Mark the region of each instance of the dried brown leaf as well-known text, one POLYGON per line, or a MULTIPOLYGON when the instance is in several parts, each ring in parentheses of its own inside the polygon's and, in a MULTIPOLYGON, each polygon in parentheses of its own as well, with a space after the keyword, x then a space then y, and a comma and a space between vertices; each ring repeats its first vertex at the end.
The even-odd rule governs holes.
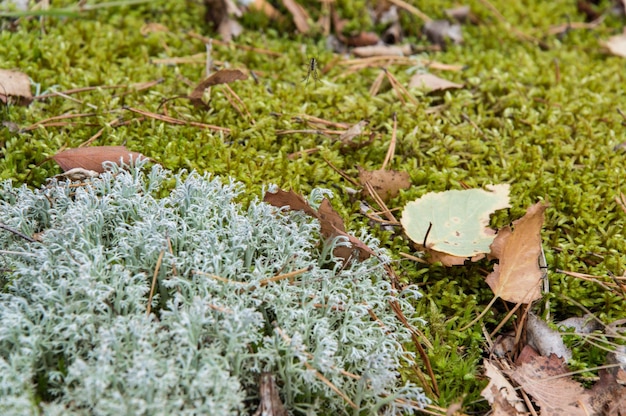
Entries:
POLYGON ((293 190, 287 191, 279 189, 275 192, 266 192, 264 198, 264 202, 268 203, 271 205, 279 208, 288 207, 292 210, 301 211, 305 212, 306 214, 316 218, 319 218, 318 212, 314 210, 302 196, 297 194, 293 190))
POLYGON ((342 218, 332 207, 328 199, 324 199, 321 204, 318 211, 314 210, 303 197, 292 191, 286 192, 279 189, 277 193, 267 192, 264 197, 264 201, 274 206, 282 208, 282 207, 289 206, 291 210, 300 210, 320 221, 320 233, 326 240, 341 236, 347 238, 350 243, 350 247, 344 246, 339 246, 334 249, 335 256, 340 257, 347 261, 353 258, 356 251, 358 259, 362 261, 376 254, 367 245, 355 237, 347 233, 342 218))
POLYGON ((383 201, 387 202, 390 199, 396 197, 401 189, 408 189, 411 185, 409 173, 392 170, 381 170, 368 171, 359 167, 359 181, 364 187, 366 182, 369 182, 370 184, 383 201))
POLYGON ((188 97, 194 106, 199 107, 206 107, 206 106, 202 99, 205 90, 210 87, 215 85, 227 83, 231 83, 238 80, 245 80, 249 77, 241 71, 236 69, 224 69, 216 72, 198 84, 188 97))
POLYGON ((485 368, 485 375, 489 380, 489 384, 482 390, 481 394, 492 406, 495 413, 498 408, 499 414, 512 415, 525 414, 527 409, 522 398, 520 398, 516 390, 506 378, 499 368, 489 360, 484 360, 483 365, 485 368))
POLYGON ((126 164, 130 163, 131 159, 134 161, 140 158, 146 158, 142 154, 130 151, 124 146, 96 146, 89 147, 70 149, 64 151, 57 154, 52 157, 60 166, 65 172, 75 168, 81 168, 90 171, 94 171, 100 173, 104 172, 103 163, 108 162, 120 163, 120 160, 126 164))
MULTIPOLYGON (((529 208, 525 216, 514 222, 514 230, 507 237, 500 256, 500 263, 494 266, 494 271, 486 277, 486 281, 491 288, 495 295, 506 301, 517 303, 529 303, 541 297, 541 286, 542 272, 538 264, 538 259, 541 252, 541 229, 547 204, 537 203, 529 208)), ((499 232, 496 240, 501 237, 499 232)))
POLYGON ((290 12, 293 17, 293 21, 299 33, 306 34, 311 30, 309 23, 310 17, 305 9, 299 4, 294 0, 282 0, 284 7, 290 12))
POLYGON ((0 69, 0 101, 5 104, 10 103, 24 106, 28 105, 32 102, 33 98, 31 91, 30 81, 28 76, 21 72, 0 69))
POLYGON ((423 28, 424 33, 431 43, 438 45, 443 49, 445 49, 447 41, 449 40, 456 44, 460 44, 463 42, 463 38, 460 24, 452 24, 446 20, 431 20, 433 21, 426 22, 423 28))
POLYGON ((569 377, 565 376, 568 370, 563 359, 551 354, 549 357, 539 356, 509 372, 510 377, 528 394, 533 397, 536 403, 541 409, 541 413, 546 415, 581 416, 588 416, 592 411, 590 394, 580 384, 569 377))

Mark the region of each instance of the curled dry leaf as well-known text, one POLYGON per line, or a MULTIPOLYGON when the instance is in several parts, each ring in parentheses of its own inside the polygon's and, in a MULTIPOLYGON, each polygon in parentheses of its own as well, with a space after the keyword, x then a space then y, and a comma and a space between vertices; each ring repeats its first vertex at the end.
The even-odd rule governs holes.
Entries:
POLYGON ((229 83, 239 80, 245 80, 249 77, 241 71, 236 69, 225 69, 218 71, 199 83, 188 97, 194 106, 199 107, 206 107, 206 105, 203 101, 202 98, 206 89, 214 85, 229 83))
POLYGON ((29 77, 25 74, 21 72, 0 69, 0 101, 5 104, 10 103, 24 106, 30 104, 33 99, 29 77))
POLYGON ((528 411, 523 400, 518 394, 516 390, 505 377, 497 366, 490 361, 485 359, 483 363, 485 370, 485 375, 489 380, 489 384, 482 390, 481 395, 488 401, 495 413, 513 415, 524 414, 528 411))
POLYGON ((428 91, 429 92, 443 91, 451 89, 456 89, 463 88, 465 85, 455 83, 436 76, 432 74, 427 73, 425 74, 417 74, 413 75, 411 79, 409 84, 409 88, 416 88, 428 91))
POLYGON ((494 266, 494 271, 486 277, 486 282, 491 288, 495 295, 506 301, 517 303, 528 303, 541 298, 541 288, 542 272, 537 262, 541 252, 541 229, 544 219, 544 211, 548 205, 541 203, 537 203, 529 208, 524 216, 513 223, 514 227, 512 232, 508 226, 499 231, 493 245, 498 247, 502 244, 499 256, 500 262, 494 266))
POLYGON ((60 152, 52 157, 60 166, 66 172, 76 168, 80 168, 89 171, 94 171, 100 173, 104 172, 103 163, 108 162, 120 163, 121 160, 125 165, 129 163, 133 160, 140 158, 146 158, 142 154, 130 151, 124 146, 96 146, 94 147, 89 147, 70 149, 60 152))
POLYGON ((320 232, 324 238, 328 240, 338 237, 345 237, 349 242, 351 247, 345 246, 337 246, 334 250, 334 255, 348 261, 354 257, 355 251, 360 262, 375 255, 372 249, 355 237, 346 232, 343 221, 340 216, 332 207, 328 199, 324 199, 320 205, 319 210, 313 209, 303 197, 292 191, 287 192, 279 189, 277 192, 267 192, 264 197, 264 202, 280 208, 287 206, 292 210, 299 210, 319 220, 320 224, 320 232))
POLYGON ((381 170, 368 171, 359 167, 359 180, 364 187, 366 182, 368 181, 373 188, 383 201, 387 202, 390 199, 396 197, 401 189, 408 189, 411 185, 409 173, 405 172, 379 169, 381 170))

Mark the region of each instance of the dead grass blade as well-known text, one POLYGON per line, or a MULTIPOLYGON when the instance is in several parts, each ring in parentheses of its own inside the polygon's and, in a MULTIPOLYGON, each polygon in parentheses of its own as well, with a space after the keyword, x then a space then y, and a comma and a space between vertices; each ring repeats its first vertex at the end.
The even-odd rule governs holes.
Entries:
POLYGON ((138 109, 131 107, 123 107, 127 110, 139 114, 171 124, 180 125, 188 125, 196 127, 209 129, 226 133, 231 133, 231 129, 222 127, 198 122, 181 120, 173 117, 158 114, 143 110, 138 109))

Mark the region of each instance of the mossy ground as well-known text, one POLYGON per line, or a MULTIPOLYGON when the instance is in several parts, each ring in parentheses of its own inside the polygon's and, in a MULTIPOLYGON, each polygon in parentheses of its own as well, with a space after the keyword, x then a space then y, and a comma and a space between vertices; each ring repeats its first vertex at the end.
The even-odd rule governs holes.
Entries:
MULTIPOLYGON (((35 102, 29 107, 2 107, 2 118, 23 128, 58 114, 94 113, 90 117, 70 119, 66 126, 39 127, 22 133, 0 129, 0 177, 37 186, 61 170, 52 162, 40 163, 63 147, 75 147, 105 127, 96 145, 124 145, 153 158, 172 170, 185 168, 231 176, 247 185, 252 195, 269 182, 307 194, 314 186, 335 189, 334 204, 353 230, 367 223, 358 213, 358 205, 343 192, 345 182, 324 160, 355 176, 357 167, 380 168, 390 140, 394 112, 398 118, 398 146, 392 168, 409 172, 413 186, 388 204, 398 208, 427 192, 510 182, 512 209, 493 218, 496 227, 520 217, 528 206, 541 199, 549 202, 543 236, 551 286, 549 295, 552 317, 563 318, 584 313, 567 297, 585 306, 606 322, 625 317, 623 298, 594 284, 556 273, 557 268, 596 275, 623 275, 626 265, 625 214, 613 199, 626 189, 622 182, 625 154, 613 148, 626 140, 623 121, 616 108, 626 109, 626 60, 602 53, 598 41, 620 32, 623 22, 611 16, 594 31, 574 30, 560 38, 546 36, 547 50, 516 37, 478 2, 470 2, 483 24, 463 27, 465 43, 427 57, 444 63, 466 65, 462 72, 437 73, 453 81, 465 83, 464 89, 430 97, 415 91, 419 105, 402 104, 388 84, 376 98, 367 92, 380 70, 373 68, 347 74, 342 65, 333 65, 319 82, 302 83, 309 57, 317 57, 322 68, 334 59, 321 37, 301 37, 263 26, 263 17, 245 17, 254 26, 229 46, 213 45, 212 59, 236 68, 255 70, 259 81, 236 82, 230 86, 244 101, 256 123, 239 115, 215 87, 209 111, 196 109, 184 98, 166 103, 169 115, 233 129, 230 135, 148 119, 117 127, 107 126, 116 119, 138 118, 123 106, 159 112, 165 99, 186 94, 204 75, 204 59, 195 64, 157 65, 153 59, 191 56, 205 51, 204 44, 185 35, 188 30, 211 35, 203 20, 204 8, 198 1, 158 1, 150 4, 104 8, 75 17, 22 20, 15 29, 0 31, 0 68, 25 71, 42 92, 93 86, 127 85, 163 79, 162 83, 146 90, 101 88, 73 95, 72 100, 59 96, 35 102), (305 134, 277 135, 278 130, 307 128, 293 117, 304 114, 352 124, 366 118, 380 137, 367 147, 347 152, 326 137, 305 134), (141 28, 150 21, 165 25, 169 31, 141 34, 141 28), (317 147, 319 152, 291 160, 290 153, 317 147), (242 44, 279 52, 279 57, 244 49, 242 44), (440 111, 427 113, 435 105, 440 111)), ((485 384, 478 366, 487 348, 479 324, 465 332, 458 332, 488 303, 492 295, 483 280, 487 264, 453 268, 426 266, 399 259, 396 266, 403 280, 419 284, 425 296, 417 308, 427 323, 422 329, 435 347, 428 350, 441 391, 440 405, 464 399, 465 410, 486 410, 486 403, 478 403, 480 390, 485 384)), ((494 2, 511 24, 541 39, 552 25, 581 20, 573 2, 494 2)), ((579 365, 591 367, 603 363, 603 354, 581 347, 576 358, 579 365)), ((390 234, 379 234, 392 253, 411 252, 405 239, 390 234)), ((440 17, 451 2, 421 2, 420 8, 432 17, 440 17)), ((498 306, 483 321, 492 330, 505 314, 498 306)), ((410 79, 406 66, 387 67, 404 84, 410 79)))

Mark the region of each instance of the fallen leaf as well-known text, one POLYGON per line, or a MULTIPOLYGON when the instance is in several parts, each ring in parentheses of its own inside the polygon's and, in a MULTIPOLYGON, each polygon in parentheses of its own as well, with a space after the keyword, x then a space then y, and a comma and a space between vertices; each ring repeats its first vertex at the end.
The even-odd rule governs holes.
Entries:
POLYGON ((610 369, 603 369, 599 371, 599 381, 592 387, 590 395, 591 397, 590 401, 593 408, 598 414, 609 416, 622 416, 626 415, 626 387, 620 384, 610 369))
POLYGON ((610 37, 604 44, 612 54, 617 56, 626 57, 626 28, 623 34, 610 37))
POLYGON ((590 394, 579 383, 564 375, 569 372, 563 359, 552 355, 548 357, 538 356, 512 370, 507 372, 513 381, 519 384, 524 391, 535 399, 535 403, 541 408, 541 414, 545 415, 582 416, 588 416, 592 411, 590 394))
POLYGON ((310 29, 309 23, 310 17, 305 9, 299 4, 294 0, 281 0, 286 9, 290 12, 293 17, 294 23, 299 33, 305 34, 309 33, 310 29))
POLYGON ((522 398, 517 393, 517 391, 505 377, 503 373, 499 370, 497 366, 490 361, 486 359, 482 361, 485 369, 485 375, 489 380, 489 384, 481 392, 481 396, 487 400, 495 412, 496 408, 500 410, 501 414, 511 415, 526 414, 527 408, 522 398))
POLYGON ((241 71, 236 69, 224 69, 216 72, 198 84, 188 97, 194 106, 199 107, 207 107, 207 106, 202 99, 205 90, 210 87, 215 85, 227 83, 231 83, 238 80, 245 80, 249 77, 241 71))
POLYGON ((72 182, 75 181, 81 182, 98 176, 100 174, 97 172, 92 170, 88 170, 81 168, 73 168, 61 174, 55 176, 55 178, 60 179, 64 179, 68 180, 72 182))
POLYGON ((380 170, 368 171, 359 167, 359 180, 364 187, 366 182, 368 182, 384 202, 397 196, 401 189, 408 189, 411 185, 409 173, 399 171, 378 169, 380 170))
POLYGON ((29 105, 33 99, 29 77, 25 74, 21 72, 0 69, 0 100, 5 104, 14 104, 24 106, 29 105))
POLYGON ((465 85, 455 83, 436 76, 432 74, 427 73, 425 74, 417 74, 413 75, 409 83, 409 88, 417 88, 428 91, 428 92, 443 91, 451 89, 456 89, 463 88, 465 85))
POLYGON ((494 232, 488 227, 490 215, 496 210, 510 207, 509 200, 509 185, 505 184, 486 186, 487 190, 480 189, 456 190, 426 194, 419 199, 408 203, 403 210, 401 222, 405 232, 410 239, 419 245, 423 246, 426 239, 426 244, 424 248, 466 258, 484 254, 490 252, 490 246, 494 239, 494 232))
POLYGON ((548 356, 553 354, 566 360, 570 360, 572 357, 572 353, 570 349, 565 346, 561 334, 557 331, 549 327, 547 323, 537 317, 537 316, 529 312, 526 328, 527 340, 528 344, 534 348, 543 356, 548 356))
POLYGON ((313 209, 303 197, 292 191, 287 192, 279 189, 277 192, 267 192, 264 197, 264 202, 280 208, 287 206, 292 210, 299 210, 319 220, 320 224, 320 233, 324 239, 329 240, 338 237, 345 237, 351 246, 340 245, 335 247, 333 252, 335 256, 340 257, 347 261, 353 258, 354 251, 361 262, 375 254, 371 248, 355 237, 346 232, 344 223, 340 216, 332 207, 328 199, 324 199, 320 205, 319 210, 313 209))
POLYGON ((311 216, 319 218, 317 211, 313 209, 303 197, 297 194, 293 190, 287 191, 289 192, 279 189, 275 192, 266 192, 264 198, 264 202, 268 203, 273 206, 281 208, 284 207, 289 207, 291 210, 302 211, 311 216))
POLYGON ((349 146, 353 145, 353 140, 363 134, 363 128, 370 124, 369 120, 362 120, 352 126, 342 134, 338 138, 339 142, 340 140, 344 146, 349 146))
POLYGON ((260 379, 259 394, 260 402, 256 414, 263 416, 286 416, 289 415, 280 398, 278 387, 272 374, 268 372, 263 372, 260 379))
POLYGON ((544 211, 548 205, 541 203, 537 203, 529 208, 524 216, 513 223, 515 229, 511 232, 501 230, 496 239, 506 238, 499 257, 499 264, 494 265, 494 271, 487 276, 486 281, 491 288, 495 295, 506 301, 517 303, 528 303, 541 298, 541 288, 542 272, 538 264, 538 259, 541 252, 541 229, 544 219, 544 211), (505 237, 500 237, 501 233, 505 237))
POLYGON ((75 168, 81 168, 90 171, 94 171, 100 173, 104 172, 103 163, 108 162, 120 163, 120 159, 126 164, 130 163, 131 159, 135 161, 139 158, 146 158, 142 154, 130 151, 124 146, 96 146, 89 147, 70 149, 64 151, 57 154, 52 157, 60 166, 66 172, 75 168))
POLYGON ((452 24, 446 20, 431 20, 433 21, 426 22, 423 28, 423 32, 431 43, 438 45, 445 50, 447 41, 450 40, 455 44, 460 44, 463 42, 463 38, 460 24, 452 24))

